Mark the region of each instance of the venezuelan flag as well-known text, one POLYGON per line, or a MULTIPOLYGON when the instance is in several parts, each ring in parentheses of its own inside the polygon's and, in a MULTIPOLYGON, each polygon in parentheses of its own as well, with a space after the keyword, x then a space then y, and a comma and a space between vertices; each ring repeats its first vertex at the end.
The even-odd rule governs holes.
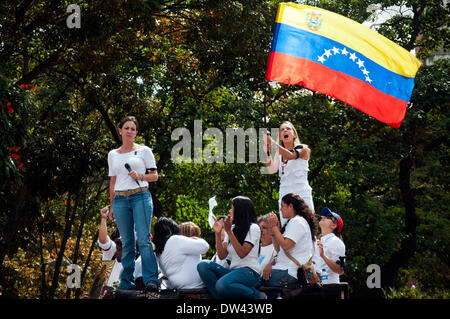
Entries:
POLYGON ((419 60, 403 48, 376 32, 346 17, 319 8, 289 3, 281 3, 279 6, 266 76, 266 80, 295 85, 302 85, 312 90, 334 97, 390 126, 398 128, 405 116, 406 110, 414 85, 414 77, 421 64, 419 60))

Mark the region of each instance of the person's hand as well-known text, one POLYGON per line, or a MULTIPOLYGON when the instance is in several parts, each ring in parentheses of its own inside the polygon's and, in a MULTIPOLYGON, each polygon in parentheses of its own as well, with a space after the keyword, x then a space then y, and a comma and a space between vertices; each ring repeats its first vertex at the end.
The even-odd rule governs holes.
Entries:
POLYGON ((128 173, 128 174, 132 179, 137 180, 139 176, 136 171, 133 170, 128 173))
POLYGON ((271 263, 269 264, 264 268, 262 277, 263 277, 264 280, 269 280, 271 276, 272 270, 272 265, 271 263))
POLYGON ((271 231, 273 227, 278 227, 279 225, 279 223, 277 215, 273 212, 272 211, 269 215, 268 221, 270 226, 271 231))
POLYGON ((276 145, 277 144, 276 142, 270 135, 264 134, 264 143, 263 147, 265 152, 270 151, 272 145, 276 145))
POLYGON ((224 224, 224 228, 227 233, 231 232, 231 228, 233 220, 233 219, 230 213, 225 219, 224 224))
POLYGON ((319 240, 317 240, 319 250, 319 254, 323 259, 324 254, 323 243, 319 240))
POLYGON ((213 226, 213 230, 216 234, 220 234, 224 226, 223 220, 221 219, 218 221, 214 215, 213 217, 214 221, 215 221, 213 226))
POLYGON ((269 139, 271 137, 266 134, 263 134, 263 149, 264 153, 267 153, 270 148, 270 144, 271 146, 269 139))
POLYGON ((107 220, 109 216, 109 208, 110 207, 106 206, 104 207, 100 210, 101 218, 107 220))
POLYGON ((108 215, 110 220, 114 220, 115 219, 113 214, 113 210, 112 205, 110 210, 109 208, 109 214, 108 215))

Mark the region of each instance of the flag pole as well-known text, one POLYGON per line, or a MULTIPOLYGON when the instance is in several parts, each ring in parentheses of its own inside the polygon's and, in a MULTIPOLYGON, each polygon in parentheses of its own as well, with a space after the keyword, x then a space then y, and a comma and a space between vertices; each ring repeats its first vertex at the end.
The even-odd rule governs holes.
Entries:
MULTIPOLYGON (((263 101, 264 107, 264 112, 263 116, 264 126, 266 130, 267 135, 271 135, 270 134, 268 127, 267 108, 267 91, 269 86, 268 81, 265 81, 266 84, 264 88, 264 103, 263 101)), ((266 151, 267 152, 267 156, 270 156, 270 151, 268 147, 266 151)))

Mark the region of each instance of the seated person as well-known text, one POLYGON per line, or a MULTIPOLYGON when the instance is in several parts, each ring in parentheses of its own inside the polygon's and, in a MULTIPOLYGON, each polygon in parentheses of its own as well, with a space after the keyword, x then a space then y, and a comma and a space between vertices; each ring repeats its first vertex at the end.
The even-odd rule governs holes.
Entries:
POLYGON ((275 263, 272 268, 272 272, 268 279, 263 278, 262 285, 268 287, 286 287, 293 288, 298 286, 298 277, 297 272, 299 268, 298 264, 302 265, 308 262, 312 257, 314 250, 313 241, 317 232, 316 218, 307 204, 296 194, 290 193, 283 196, 281 203, 281 209, 282 217, 288 220, 280 231, 278 219, 274 213, 270 213, 269 219, 269 223, 272 229, 272 237, 275 248, 278 253, 275 263))
MULTIPOLYGON (((155 246, 155 253, 161 270, 167 277, 172 288, 183 289, 195 289, 205 287, 197 271, 197 265, 201 260, 201 255, 206 253, 209 248, 209 244, 203 239, 196 237, 188 237, 180 234, 180 228, 175 221, 169 218, 160 217, 154 226, 154 234, 153 239, 155 246)), ((195 234, 200 235, 199 228, 192 227, 193 223, 183 226, 185 234, 195 234)))
POLYGON ((263 279, 268 279, 270 275, 272 270, 272 266, 274 259, 276 255, 276 251, 273 245, 272 240, 272 233, 271 228, 269 224, 269 219, 270 213, 262 216, 258 217, 257 222, 260 228, 261 232, 259 259, 258 260, 261 266, 261 268, 263 279))
POLYGON ((342 218, 337 214, 333 212, 327 207, 322 209, 321 218, 319 222, 319 226, 321 230, 321 238, 316 242, 313 259, 316 271, 322 274, 322 284, 336 284, 340 283, 339 276, 344 274, 345 245, 342 240, 341 233, 343 226, 342 218))
POLYGON ((108 236, 107 224, 107 220, 109 212, 109 207, 103 207, 100 212, 101 216, 101 220, 99 230, 98 243, 103 252, 102 255, 102 260, 115 260, 114 265, 107 282, 105 286, 113 287, 115 283, 120 282, 120 274, 122 273, 123 269, 121 262, 122 249, 122 245, 119 232, 117 230, 112 234, 113 240, 108 236))
POLYGON ((203 260, 198 264, 197 269, 210 294, 214 299, 235 298, 258 299, 264 299, 268 296, 256 289, 260 284, 261 280, 260 273, 260 266, 258 262, 258 256, 260 237, 260 229, 256 222, 256 216, 254 206, 251 200, 247 197, 242 196, 238 196, 232 199, 231 204, 230 212, 224 220, 215 221, 213 228, 215 234, 216 248, 220 260, 226 258, 230 260, 230 264, 228 268, 223 267, 216 263, 208 260, 203 260), (222 228, 225 230, 225 237, 222 242, 221 235, 222 228))

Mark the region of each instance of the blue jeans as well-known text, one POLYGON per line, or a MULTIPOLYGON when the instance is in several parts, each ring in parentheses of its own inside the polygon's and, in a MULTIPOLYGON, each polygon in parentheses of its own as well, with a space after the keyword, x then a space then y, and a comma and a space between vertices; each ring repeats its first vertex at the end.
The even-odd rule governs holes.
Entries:
POLYGON ((274 269, 272 269, 272 272, 271 277, 267 280, 262 280, 262 286, 269 287, 289 287, 289 288, 298 286, 298 282, 296 278, 288 274, 288 270, 274 269))
POLYGON ((119 287, 121 289, 135 289, 134 278, 133 274, 135 266, 136 242, 136 235, 138 241, 139 249, 142 260, 142 272, 144 284, 148 284, 151 280, 158 284, 158 268, 156 258, 150 239, 150 229, 153 210, 153 205, 151 195, 149 191, 144 191, 128 196, 115 196, 113 203, 113 212, 122 240, 122 261, 123 270, 119 287))
POLYGON ((197 269, 202 280, 211 294, 215 299, 232 298, 239 298, 258 299, 261 293, 256 289, 260 284, 261 279, 260 275, 248 267, 235 268, 231 270, 211 261, 204 260, 197 265, 197 269))

